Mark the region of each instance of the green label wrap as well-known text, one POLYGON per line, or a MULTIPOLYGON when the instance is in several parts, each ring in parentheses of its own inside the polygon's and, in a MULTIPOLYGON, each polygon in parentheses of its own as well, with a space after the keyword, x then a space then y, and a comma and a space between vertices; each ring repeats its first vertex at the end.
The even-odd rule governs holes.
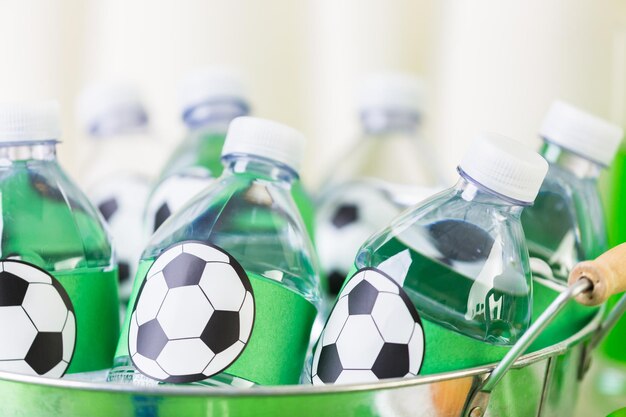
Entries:
MULTIPOLYGON (((222 372, 262 385, 293 384, 299 381, 309 340, 311 327, 316 314, 316 308, 301 296, 290 290, 277 281, 270 280, 259 275, 247 273, 254 295, 254 322, 249 340, 239 357, 222 372)), ((140 306, 144 299, 138 295, 147 274, 154 262, 150 260, 142 262, 139 266, 135 283, 129 304, 129 308, 116 354, 116 358, 129 357, 129 336, 131 328, 131 319, 135 313, 136 305, 140 306)), ((181 382, 174 379, 165 382, 181 382)), ((172 339, 168 345, 177 339, 172 339)), ((209 268, 213 268, 209 262, 209 268)))
POLYGON ((77 324, 76 346, 73 357, 67 372, 74 373, 102 370, 111 367, 113 355, 119 334, 119 304, 117 292, 117 269, 106 271, 98 269, 51 273, 61 283, 71 299, 75 312, 77 324))
MULTIPOLYGON (((533 352, 563 341, 572 336, 582 329, 595 317, 599 310, 598 307, 593 308, 586 306, 580 304, 574 300, 570 300, 565 306, 562 311, 558 313, 551 323, 542 331, 530 347, 528 351, 533 352)), ((534 279, 533 296, 533 322, 537 319, 556 298, 561 293, 557 290, 552 288, 534 279)))
POLYGON ((494 345, 474 339, 443 327, 422 317, 422 324, 424 329, 426 350, 420 374, 424 375, 465 369, 497 362, 501 360, 510 348, 506 346, 494 345))
MULTIPOLYGON (((419 374, 424 375, 465 369, 497 362, 503 358, 511 347, 495 345, 472 338, 444 327, 421 315, 421 324, 424 335, 424 347, 423 360, 419 374)), ((354 265, 348 276, 352 277, 358 272, 354 265)), ((342 294, 351 280, 346 280, 340 292, 342 294)))
POLYGON ((264 385, 294 384, 298 383, 304 362, 312 325, 316 314, 316 310, 313 305, 297 294, 278 283, 254 274, 248 274, 255 294, 256 306, 256 318, 250 341, 238 360, 226 369, 227 373, 264 385))
MULTIPOLYGON (((424 328, 426 349, 421 374, 430 374, 474 367, 497 362, 501 360, 508 351, 510 347, 494 345, 471 338, 445 328, 422 317, 422 323, 424 328)), ((571 301, 552 323, 543 331, 527 351, 532 352, 559 343, 578 332, 594 318, 599 309, 582 306, 574 301, 571 301)), ((554 290, 544 286, 537 285, 534 292, 533 303, 534 308, 533 319, 537 318, 556 297, 559 293, 554 290)))

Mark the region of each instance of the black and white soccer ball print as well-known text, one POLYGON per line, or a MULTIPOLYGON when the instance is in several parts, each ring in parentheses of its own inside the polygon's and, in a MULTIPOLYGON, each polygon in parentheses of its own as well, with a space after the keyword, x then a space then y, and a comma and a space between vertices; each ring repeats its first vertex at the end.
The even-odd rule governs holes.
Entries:
POLYGON ((108 225, 115 245, 119 276, 119 292, 121 300, 128 300, 132 289, 132 285, 136 270, 136 266, 144 246, 144 234, 142 224, 145 202, 149 194, 150 184, 148 180, 139 176, 119 174, 97 183, 87 191, 92 203, 98 208, 108 225))
POLYGON ((0 262, 0 370, 24 374, 60 378, 65 374, 74 353, 76 338, 76 319, 73 307, 68 295, 60 283, 48 273, 32 265, 20 261, 4 260, 0 262))
POLYGON ((149 234, 155 232, 170 216, 181 208, 190 200, 214 181, 209 171, 203 168, 196 168, 198 169, 188 170, 185 173, 173 175, 163 180, 154 190, 149 198, 145 214, 146 216, 146 225, 149 234))
POLYGON ((220 248, 196 241, 186 241, 172 246, 160 255, 150 268, 140 290, 130 321, 128 345, 132 362, 141 373, 159 381, 175 383, 193 382, 203 380, 222 371, 234 362, 244 350, 249 340, 255 320, 255 303, 252 288, 248 277, 237 261, 220 248))
POLYGON ((316 385, 330 384, 374 382, 382 379, 414 376, 419 373, 424 358, 425 342, 421 321, 417 311, 402 288, 386 275, 379 270, 367 268, 355 273, 341 292, 317 344, 312 365, 312 383, 316 385))
POLYGON ((322 198, 316 213, 316 238, 319 257, 322 268, 328 277, 330 294, 337 294, 341 288, 352 265, 354 257, 362 243, 373 234, 385 227, 400 211, 401 207, 394 203, 388 192, 384 189, 366 181, 355 181, 328 191, 322 198))

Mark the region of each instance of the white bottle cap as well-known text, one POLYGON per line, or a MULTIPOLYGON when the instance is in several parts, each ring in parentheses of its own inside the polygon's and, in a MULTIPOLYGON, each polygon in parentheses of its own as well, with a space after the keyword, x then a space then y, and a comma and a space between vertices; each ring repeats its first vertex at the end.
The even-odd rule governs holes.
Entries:
POLYGON ((89 86, 83 90, 77 101, 77 113, 80 125, 86 130, 89 130, 103 118, 111 115, 115 116, 124 117, 128 115, 141 115, 145 116, 147 113, 138 90, 133 85, 120 82, 100 82, 89 86))
POLYGON ((59 106, 57 101, 49 101, 0 103, 0 142, 5 143, 37 142, 55 140, 59 139, 60 135, 60 125, 59 106))
POLYGON ((459 165, 459 169, 473 180, 492 191, 514 200, 526 203, 532 203, 537 195, 548 169, 547 161, 528 147, 516 141, 504 136, 496 134, 481 134, 472 144, 459 165))
POLYGON ((551 106, 544 120, 539 134, 547 141, 557 144, 583 157, 605 166, 610 165, 625 133, 619 126, 615 125, 562 101, 555 101, 551 106))
POLYGON ((237 70, 229 68, 207 68, 196 70, 188 74, 181 82, 179 89, 179 98, 181 109, 181 114, 201 104, 213 101, 222 100, 230 100, 242 102, 247 105, 248 101, 248 96, 243 77, 237 70))
POLYGON ((410 74, 395 72, 372 74, 364 79, 358 96, 358 107, 361 112, 369 110, 401 110, 414 112, 419 114, 423 111, 424 103, 424 86, 423 82, 420 78, 410 74))
POLYGON ((222 156, 233 154, 249 154, 266 158, 283 164, 298 172, 304 154, 305 144, 305 136, 298 131, 288 126, 269 120, 247 116, 235 118, 229 126, 222 152, 222 156))

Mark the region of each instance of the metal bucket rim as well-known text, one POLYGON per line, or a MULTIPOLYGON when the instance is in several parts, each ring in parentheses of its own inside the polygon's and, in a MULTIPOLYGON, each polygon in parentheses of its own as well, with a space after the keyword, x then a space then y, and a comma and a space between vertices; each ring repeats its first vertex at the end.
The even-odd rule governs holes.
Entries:
MULTIPOLYGON (((0 381, 11 382, 75 390, 122 393, 149 396, 192 396, 215 397, 238 397, 289 396, 350 393, 377 390, 387 390, 410 387, 463 378, 490 373, 499 363, 494 363, 477 367, 409 378, 397 378, 371 383, 330 385, 318 386, 299 384, 279 386, 264 386, 244 389, 233 387, 229 387, 210 389, 204 387, 167 385, 147 387, 128 384, 101 382, 89 382, 67 379, 54 379, 37 376, 33 376, 0 371, 0 381)), ((513 368, 519 368, 527 366, 550 357, 559 355, 581 342, 587 337, 597 330, 602 321, 603 309, 601 309, 588 324, 578 332, 567 339, 542 349, 522 356, 514 363, 513 368)))

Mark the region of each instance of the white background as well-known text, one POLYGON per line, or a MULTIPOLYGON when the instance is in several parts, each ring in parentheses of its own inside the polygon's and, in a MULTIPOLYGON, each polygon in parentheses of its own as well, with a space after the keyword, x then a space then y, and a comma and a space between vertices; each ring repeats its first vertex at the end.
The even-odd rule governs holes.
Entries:
POLYGON ((149 105, 155 128, 165 141, 174 145, 182 135, 177 112, 176 83, 187 70, 207 64, 240 65, 248 76, 256 114, 285 122, 304 131, 310 140, 304 179, 315 185, 335 156, 352 143, 357 129, 353 98, 360 76, 379 69, 405 70, 421 74, 429 84, 428 139, 436 144, 441 162, 453 176, 453 168, 472 136, 481 130, 497 131, 537 146, 536 130, 550 102, 558 96, 622 124, 626 123, 626 2, 622 0, 309 0, 153 1, 143 0, 0 0, 0 100, 58 97, 63 107, 64 143, 60 151, 62 162, 75 174, 80 137, 74 118, 74 101, 79 89, 92 80, 121 79, 138 83, 149 105))

